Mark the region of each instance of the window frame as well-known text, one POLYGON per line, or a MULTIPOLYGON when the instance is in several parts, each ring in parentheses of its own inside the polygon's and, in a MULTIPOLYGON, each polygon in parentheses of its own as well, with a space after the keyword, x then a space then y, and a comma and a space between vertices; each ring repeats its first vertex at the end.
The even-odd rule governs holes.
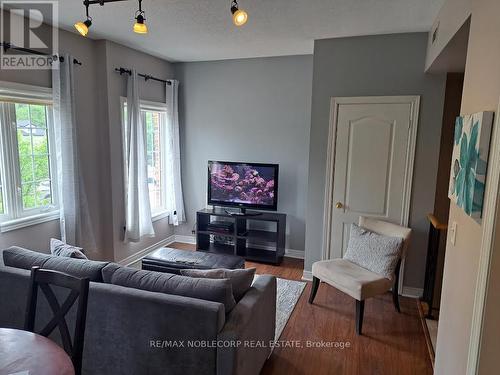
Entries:
POLYGON ((48 88, 0 81, 0 144, 2 148, 0 152, 0 169, 2 184, 4 214, 0 214, 0 232, 5 232, 53 220, 59 219, 59 202, 56 152, 55 145, 53 100, 52 89, 48 88), (52 197, 52 204, 47 206, 27 209, 23 208, 21 174, 17 134, 17 124, 15 120, 15 103, 22 104, 38 104, 46 106, 50 110, 46 111, 49 165, 49 178, 51 183, 52 197))
MULTIPOLYGON (((161 192, 162 208, 152 212, 152 222, 169 217, 167 204, 168 200, 167 195, 167 185, 168 181, 166 172, 167 158, 166 146, 169 141, 167 125, 168 105, 164 103, 144 100, 140 100, 140 107, 141 111, 152 111, 161 113, 160 119, 161 123, 160 126, 165 129, 160 129, 160 148, 162 168, 161 186, 162 186, 161 192)), ((122 137, 123 166, 124 182, 124 187, 127 185, 127 178, 126 169, 127 165, 126 154, 126 142, 125 123, 126 119, 124 110, 127 103, 127 98, 122 96, 120 100, 121 129, 122 137)), ((141 112, 141 116, 145 125, 145 116, 143 116, 141 112)), ((124 188, 124 200, 126 192, 124 188)))

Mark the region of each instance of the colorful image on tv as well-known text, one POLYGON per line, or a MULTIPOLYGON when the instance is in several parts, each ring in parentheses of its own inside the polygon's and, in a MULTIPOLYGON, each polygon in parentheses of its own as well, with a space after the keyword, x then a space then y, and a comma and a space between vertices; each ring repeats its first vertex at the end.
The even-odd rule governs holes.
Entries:
POLYGON ((262 166, 251 166, 243 164, 235 165, 231 165, 219 163, 213 163, 211 167, 211 200, 216 201, 248 204, 273 205, 275 194, 274 168, 262 166))

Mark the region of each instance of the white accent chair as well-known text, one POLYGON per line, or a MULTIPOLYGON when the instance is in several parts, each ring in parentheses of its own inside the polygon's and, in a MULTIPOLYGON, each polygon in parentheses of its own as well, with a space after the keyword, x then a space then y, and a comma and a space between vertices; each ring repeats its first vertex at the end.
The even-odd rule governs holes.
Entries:
POLYGON ((410 237, 411 229, 398 225, 362 216, 359 219, 359 226, 382 235, 403 238, 403 244, 402 255, 397 265, 394 273, 390 279, 361 267, 347 260, 340 258, 315 262, 312 266, 313 283, 309 301, 312 305, 321 280, 324 282, 349 295, 356 300, 356 334, 362 335, 362 328, 364 309, 364 303, 367 298, 373 297, 387 292, 392 287, 393 302, 397 311, 400 312, 398 287, 399 281, 399 275, 401 263, 406 255, 410 237))

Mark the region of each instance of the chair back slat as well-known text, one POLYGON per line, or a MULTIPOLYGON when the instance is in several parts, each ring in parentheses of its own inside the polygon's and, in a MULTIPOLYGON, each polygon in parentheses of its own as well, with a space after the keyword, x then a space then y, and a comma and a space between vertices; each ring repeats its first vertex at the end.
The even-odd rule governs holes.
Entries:
POLYGON ((50 335, 58 326, 64 349, 70 357, 73 363, 77 375, 81 373, 81 369, 84 339, 89 283, 89 278, 80 279, 57 271, 40 269, 40 267, 36 266, 31 268, 31 281, 29 290, 25 320, 25 329, 34 333, 38 293, 38 289, 41 289, 52 311, 53 315, 52 319, 40 330, 39 334, 46 337, 50 335), (72 343, 70 332, 65 318, 77 300, 78 302, 75 329, 72 343), (62 304, 60 304, 51 286, 51 285, 71 290, 62 304))
POLYGON ((54 293, 48 284, 39 283, 39 288, 43 291, 45 296, 54 315, 50 322, 38 333, 41 335, 47 337, 51 334, 56 327, 58 327, 65 352, 71 353, 73 349, 73 346, 71 342, 71 338, 65 317, 66 315, 77 299, 79 294, 77 291, 72 290, 65 301, 60 306, 54 293))

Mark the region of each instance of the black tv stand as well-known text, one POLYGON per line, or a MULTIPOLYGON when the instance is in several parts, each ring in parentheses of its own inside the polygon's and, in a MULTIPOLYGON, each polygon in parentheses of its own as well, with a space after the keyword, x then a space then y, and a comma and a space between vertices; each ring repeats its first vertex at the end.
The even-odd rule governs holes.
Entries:
POLYGON ((274 264, 280 264, 284 256, 285 250, 286 228, 286 215, 279 213, 248 211, 239 212, 235 214, 214 208, 197 211, 196 237, 196 246, 198 251, 206 251, 214 253, 236 255, 244 257, 246 260, 274 264), (212 217, 215 220, 225 220, 233 223, 233 231, 225 233, 210 230, 207 225, 212 221, 212 217), (219 236, 224 236, 228 243, 217 243, 214 239, 219 236), (261 228, 264 221, 266 229, 253 229, 255 226, 261 228))

